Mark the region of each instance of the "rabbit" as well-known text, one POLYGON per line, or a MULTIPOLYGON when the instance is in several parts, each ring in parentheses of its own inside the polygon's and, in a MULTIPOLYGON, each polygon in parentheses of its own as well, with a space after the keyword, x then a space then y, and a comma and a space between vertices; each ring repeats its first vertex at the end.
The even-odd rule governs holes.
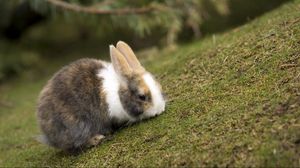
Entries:
POLYGON ((110 53, 111 63, 100 60, 88 58, 80 59, 60 69, 47 83, 39 95, 37 111, 37 117, 40 128, 43 134, 40 138, 40 141, 53 147, 67 151, 92 147, 97 145, 102 141, 105 136, 110 135, 122 126, 156 116, 165 111, 165 100, 163 95, 161 86, 150 73, 145 70, 140 63, 129 45, 122 41, 119 41, 116 46, 110 45, 110 53))

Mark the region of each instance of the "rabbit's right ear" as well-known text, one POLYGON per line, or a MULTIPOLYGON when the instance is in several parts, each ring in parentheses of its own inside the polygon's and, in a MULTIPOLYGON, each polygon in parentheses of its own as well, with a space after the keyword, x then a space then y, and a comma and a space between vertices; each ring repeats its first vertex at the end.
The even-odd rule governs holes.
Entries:
POLYGON ((119 41, 116 46, 118 50, 122 53, 128 62, 130 66, 134 71, 142 73, 146 71, 145 70, 140 63, 130 46, 126 43, 122 41, 119 41))
POLYGON ((110 55, 112 63, 114 69, 117 73, 119 75, 124 76, 128 76, 132 73, 132 69, 129 65, 125 57, 112 45, 110 45, 110 55))

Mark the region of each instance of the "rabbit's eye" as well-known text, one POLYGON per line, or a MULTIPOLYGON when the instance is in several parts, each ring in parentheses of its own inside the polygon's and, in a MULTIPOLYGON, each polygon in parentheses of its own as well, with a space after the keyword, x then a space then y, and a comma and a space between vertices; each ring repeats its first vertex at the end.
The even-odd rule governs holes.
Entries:
POLYGON ((138 97, 141 101, 145 101, 146 100, 146 96, 144 95, 138 95, 138 97))

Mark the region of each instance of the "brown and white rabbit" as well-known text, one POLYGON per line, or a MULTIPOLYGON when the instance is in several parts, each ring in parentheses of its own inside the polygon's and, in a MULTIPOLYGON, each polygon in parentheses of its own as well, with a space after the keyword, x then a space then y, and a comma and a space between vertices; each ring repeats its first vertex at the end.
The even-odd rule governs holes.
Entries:
POLYGON ((41 141, 51 146, 65 150, 70 150, 79 149, 96 145, 107 135, 112 133, 118 128, 124 125, 155 116, 161 113, 165 110, 165 101, 163 97, 161 88, 159 84, 150 73, 143 68, 132 50, 125 42, 119 41, 116 48, 110 44, 110 51, 111 63, 106 62, 94 59, 81 59, 70 64, 64 67, 55 74, 48 82, 41 92, 39 97, 37 115, 40 127, 43 134, 41 141))

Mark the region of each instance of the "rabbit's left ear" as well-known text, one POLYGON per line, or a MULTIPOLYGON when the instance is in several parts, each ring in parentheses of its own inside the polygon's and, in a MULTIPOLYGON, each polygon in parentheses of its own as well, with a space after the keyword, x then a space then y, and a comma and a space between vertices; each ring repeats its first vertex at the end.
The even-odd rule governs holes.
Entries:
POLYGON ((110 45, 110 54, 113 67, 115 69, 116 73, 120 75, 121 76, 128 76, 132 73, 132 69, 128 63, 125 57, 112 45, 110 45))
POLYGON ((116 46, 119 51, 123 54, 131 67, 134 71, 142 73, 146 71, 145 70, 140 63, 137 58, 133 51, 130 47, 129 45, 122 41, 119 41, 116 46))

